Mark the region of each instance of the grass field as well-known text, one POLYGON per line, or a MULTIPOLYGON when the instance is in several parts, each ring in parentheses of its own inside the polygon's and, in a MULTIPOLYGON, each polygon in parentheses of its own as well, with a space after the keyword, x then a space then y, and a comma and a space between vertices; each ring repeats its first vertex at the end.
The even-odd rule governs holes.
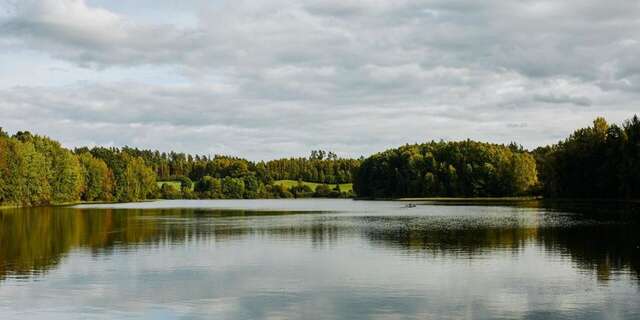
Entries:
MULTIPOLYGON (((181 190, 181 182, 179 181, 158 181, 157 184, 158 188, 161 188, 163 184, 167 184, 172 186, 177 190, 181 190)), ((193 190, 193 184, 191 190, 192 192, 193 190)))
MULTIPOLYGON (((278 180, 273 182, 274 185, 283 185, 287 189, 298 184, 298 181, 294 180, 278 180)), ((180 181, 158 181, 157 184, 158 188, 161 188, 163 184, 167 184, 171 185, 179 191, 181 187, 180 181)), ((340 184, 340 191, 345 192, 352 191, 352 183, 347 183, 345 184, 340 184)), ((302 182, 311 188, 311 190, 315 191, 316 186, 321 184, 320 183, 306 182, 302 182)), ((335 183, 328 186, 332 189, 335 187, 335 183)))
MULTIPOLYGON (((294 180, 278 180, 273 182, 274 185, 282 185, 287 189, 298 184, 298 181, 294 180)), ((352 185, 351 183, 348 183, 344 184, 340 184, 340 191, 343 192, 347 192, 352 191, 352 185)), ((303 184, 309 186, 314 192, 317 185, 320 185, 320 183, 306 182, 302 181, 303 184)), ((335 184, 329 184, 329 186, 332 190, 335 186, 335 184)))

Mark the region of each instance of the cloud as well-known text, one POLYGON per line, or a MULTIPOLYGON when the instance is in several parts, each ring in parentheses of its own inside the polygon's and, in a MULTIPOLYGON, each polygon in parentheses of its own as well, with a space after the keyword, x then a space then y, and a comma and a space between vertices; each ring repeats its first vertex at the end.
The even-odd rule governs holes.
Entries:
POLYGON ((518 2, 457 0, 343 1, 188 1, 180 5, 179 19, 162 19, 173 14, 169 1, 156 1, 143 19, 133 8, 104 1, 62 0, 26 0, 7 5, 8 13, 0 17, 0 51, 6 52, 0 65, 0 109, 5 128, 39 130, 70 143, 129 144, 194 152, 229 152, 256 158, 308 153, 311 148, 328 147, 347 155, 357 156, 402 143, 436 139, 479 139, 501 142, 517 141, 529 147, 549 143, 600 115, 619 121, 633 115, 640 90, 640 69, 639 5, 633 2, 567 1, 522 1, 518 2), (44 66, 24 68, 38 71, 33 83, 15 67, 8 67, 12 60, 44 66), (85 129, 94 125, 121 136, 115 138, 85 129), (64 74, 44 67, 51 59, 64 74))
POLYGON ((510 69, 532 77, 569 75, 587 78, 599 77, 603 66, 636 64, 633 54, 620 54, 626 51, 636 52, 639 5, 632 2, 618 1, 614 4, 595 1, 566 2, 532 1, 505 4, 501 1, 380 1, 365 2, 357 1, 272 1, 257 3, 242 1, 226 1, 221 5, 208 8, 197 14, 199 21, 196 27, 184 27, 158 22, 154 24, 142 23, 100 7, 91 7, 81 0, 28 0, 17 3, 14 16, 8 18, 3 28, 6 37, 17 37, 25 46, 38 49, 83 66, 139 65, 152 63, 178 65, 194 68, 230 66, 239 71, 244 67, 271 67, 275 65, 309 65, 355 67, 366 65, 398 65, 415 63, 428 66, 469 67, 495 70, 510 69))
POLYGON ((568 103, 573 104, 579 106, 590 106, 592 103, 590 99, 586 97, 580 96, 570 96, 565 94, 561 95, 550 94, 546 95, 534 95, 534 100, 537 101, 547 103, 568 103))
POLYGON ((186 52, 193 46, 194 31, 177 28, 173 26, 161 24, 148 25, 140 24, 103 8, 90 7, 82 0, 50 0, 36 1, 28 0, 19 2, 14 6, 15 14, 4 21, 1 29, 6 36, 14 38, 25 47, 46 52, 57 58, 69 61, 83 67, 106 67, 114 65, 134 65, 156 63, 172 64, 181 54, 174 49, 180 48, 186 52))

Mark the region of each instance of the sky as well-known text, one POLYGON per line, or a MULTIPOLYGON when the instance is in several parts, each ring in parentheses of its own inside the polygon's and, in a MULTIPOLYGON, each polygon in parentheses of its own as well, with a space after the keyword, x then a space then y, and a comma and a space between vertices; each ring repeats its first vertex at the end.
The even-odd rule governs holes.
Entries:
POLYGON ((52 137, 67 146, 127 146, 203 154, 227 154, 257 160, 306 155, 314 149, 332 150, 342 157, 364 156, 403 144, 436 140, 470 139, 500 143, 517 142, 528 148, 554 143, 600 116, 618 123, 640 112, 640 2, 631 0, 521 1, 485 0, 387 0, 260 1, 148 0, 126 1, 86 0, 0 0, 0 126, 11 133, 22 129, 52 137))

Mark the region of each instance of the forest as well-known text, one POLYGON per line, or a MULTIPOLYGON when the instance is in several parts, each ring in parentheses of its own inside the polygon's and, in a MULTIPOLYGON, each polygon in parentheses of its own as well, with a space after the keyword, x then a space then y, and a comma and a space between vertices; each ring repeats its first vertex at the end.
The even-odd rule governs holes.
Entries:
POLYGON ((592 126, 576 130, 571 136, 555 145, 537 148, 532 153, 536 159, 542 188, 541 193, 547 197, 564 198, 603 198, 640 199, 640 121, 637 115, 619 125, 610 124, 603 118, 595 119, 592 126))
POLYGON ((70 150, 62 147, 60 143, 49 138, 22 131, 11 136, 0 129, 0 206, 34 206, 71 203, 82 201, 126 202, 160 198, 171 199, 231 199, 317 197, 353 197, 351 191, 339 189, 338 183, 349 182, 359 166, 360 160, 338 158, 334 153, 319 150, 312 152, 309 158, 280 159, 266 162, 252 162, 245 159, 218 155, 211 157, 172 152, 168 153, 125 147, 121 148, 87 147, 70 150), (287 188, 273 182, 280 179, 299 180, 298 184, 287 188), (312 191, 302 180, 318 184, 312 191))
POLYGON ((514 144, 507 146, 466 140, 458 142, 431 142, 422 144, 408 145, 376 154, 364 160, 357 175, 354 185, 355 192, 361 197, 379 198, 414 197, 499 197, 527 195, 538 183, 535 159, 532 155, 514 144))
POLYGON ((363 161, 354 181, 353 189, 359 197, 371 198, 426 197, 490 197, 543 196, 549 198, 632 199, 640 199, 640 120, 635 116, 620 125, 610 124, 603 118, 594 119, 592 126, 577 130, 566 139, 553 145, 537 148, 532 151, 525 150, 516 144, 502 145, 471 141, 449 142, 444 141, 404 146, 372 155, 363 161))
POLYGON ((334 152, 315 150, 307 157, 290 158, 255 162, 240 158, 220 155, 208 156, 130 148, 99 147, 68 149, 55 140, 23 131, 10 135, 0 128, 0 205, 25 206, 72 203, 82 201, 109 201, 124 202, 158 198, 173 199, 230 199, 328 197, 392 198, 407 197, 488 197, 543 196, 551 198, 601 198, 640 199, 640 120, 635 116, 619 125, 607 123, 603 118, 595 119, 592 126, 577 130, 566 139, 555 144, 529 151, 514 143, 507 145, 478 142, 470 140, 453 142, 437 141, 403 146, 358 159, 339 158, 334 152), (340 189, 340 184, 353 183, 353 191, 340 189), (286 185, 277 181, 299 181, 294 185, 286 185))

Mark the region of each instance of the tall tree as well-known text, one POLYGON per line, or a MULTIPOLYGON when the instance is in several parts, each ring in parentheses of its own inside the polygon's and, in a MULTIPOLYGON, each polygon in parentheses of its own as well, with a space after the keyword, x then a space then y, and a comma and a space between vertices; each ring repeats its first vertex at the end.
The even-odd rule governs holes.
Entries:
POLYGON ((113 174, 104 161, 94 158, 90 153, 86 152, 78 155, 81 164, 83 169, 85 185, 82 191, 82 200, 89 201, 93 201, 97 200, 108 201, 112 200, 113 184, 113 174))

